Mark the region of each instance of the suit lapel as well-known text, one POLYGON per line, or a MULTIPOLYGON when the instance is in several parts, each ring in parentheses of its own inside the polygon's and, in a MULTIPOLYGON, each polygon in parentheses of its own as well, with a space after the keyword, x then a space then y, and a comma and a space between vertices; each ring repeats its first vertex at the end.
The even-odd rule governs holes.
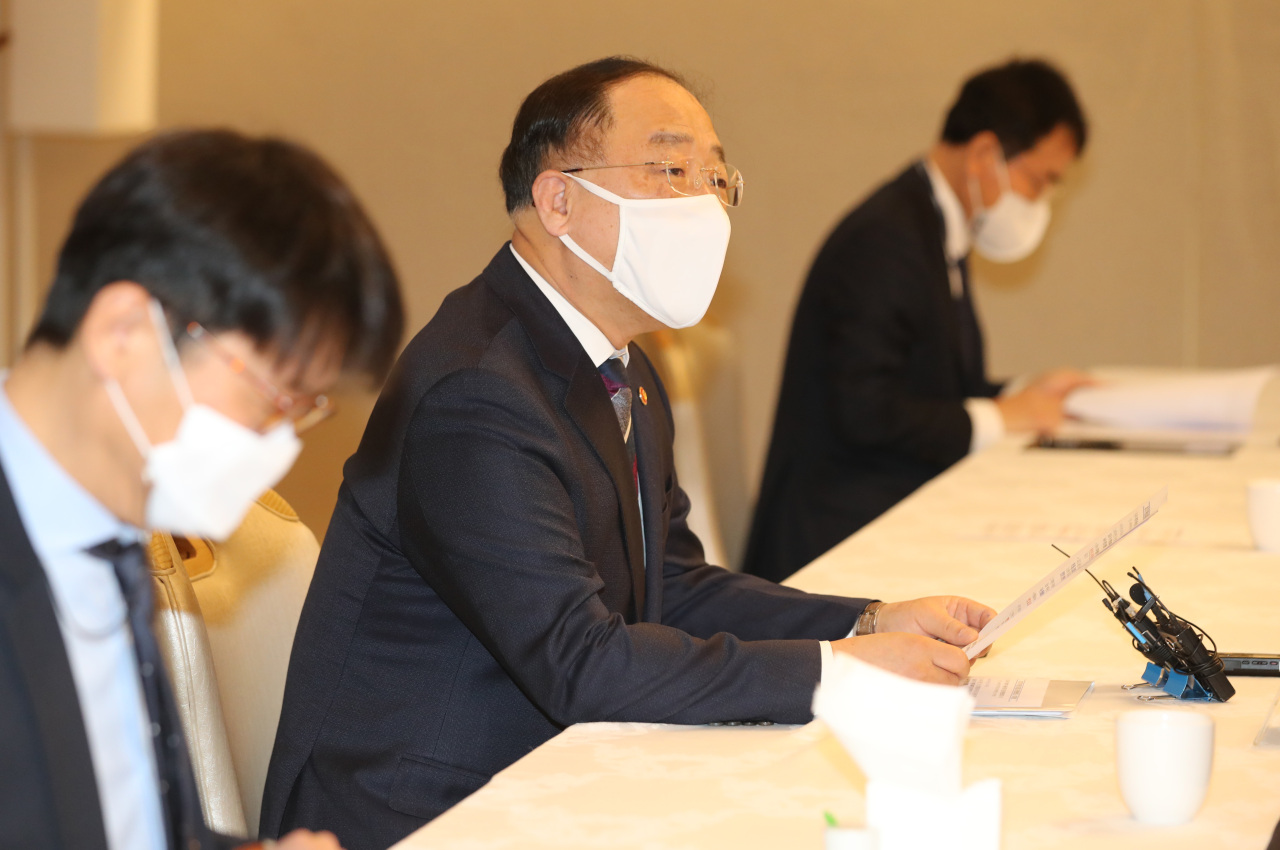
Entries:
POLYGON ((637 621, 642 617, 644 598, 644 548, 636 488, 627 451, 611 402, 599 373, 568 326, 520 266, 507 244, 499 252, 486 271, 492 285, 523 326, 544 368, 567 380, 564 402, 565 411, 591 446, 613 482, 619 505, 633 593, 634 617, 637 621))
MULTIPOLYGON (((0 592, 0 626, 5 629, 33 709, 37 732, 46 760, 45 766, 63 846, 106 850, 106 840, 93 768, 79 700, 44 572, 20 521, 4 471, 0 467, 0 539, 6 542, 0 554, 0 582, 7 586, 7 592, 0 592)), ((33 773, 32 781, 38 781, 39 773, 33 773)))
POLYGON ((961 388, 967 388, 968 384, 957 305, 951 293, 951 284, 945 246, 946 242, 945 220, 934 196, 932 187, 922 162, 917 162, 905 175, 907 188, 914 200, 914 213, 918 220, 921 232, 934 236, 928 254, 928 260, 935 270, 935 278, 938 282, 934 295, 936 307, 941 318, 946 340, 945 350, 951 354, 953 370, 961 388))
POLYGON ((632 583, 635 620, 640 621, 643 612, 644 578, 642 527, 635 483, 628 454, 617 419, 600 376, 583 353, 584 368, 576 370, 565 397, 566 410, 608 471, 617 492, 632 583))

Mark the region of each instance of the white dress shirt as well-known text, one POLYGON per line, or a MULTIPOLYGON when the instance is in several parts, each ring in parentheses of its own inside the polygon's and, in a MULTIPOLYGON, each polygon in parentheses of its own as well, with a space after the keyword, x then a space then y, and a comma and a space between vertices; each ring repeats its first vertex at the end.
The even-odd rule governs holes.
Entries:
POLYGON ((126 603, 110 562, 86 554, 85 549, 109 539, 142 540, 141 531, 120 521, 77 483, 53 458, 12 408, 3 387, 7 375, 0 371, 0 456, 23 527, 47 576, 80 705, 96 781, 108 846, 112 850, 166 850, 166 839, 150 725, 127 618, 126 603))
MULTIPOLYGON (((925 170, 931 184, 935 201, 943 216, 945 233, 944 245, 952 297, 958 300, 963 296, 963 284, 958 263, 971 251, 971 232, 961 201, 934 162, 926 157, 924 161, 925 170)), ((1005 434, 1004 421, 995 402, 987 398, 969 398, 963 402, 972 424, 970 453, 974 453, 1002 439, 1005 434)))
MULTIPOLYGON (((597 368, 611 357, 620 357, 625 365, 629 365, 629 352, 627 348, 615 349, 604 333, 579 311, 553 287, 511 246, 512 253, 523 268, 565 321, 597 368)), ((821 661, 821 674, 823 678, 833 657, 833 652, 829 641, 820 641, 821 661)), ((641 516, 643 524, 643 510, 641 516)))

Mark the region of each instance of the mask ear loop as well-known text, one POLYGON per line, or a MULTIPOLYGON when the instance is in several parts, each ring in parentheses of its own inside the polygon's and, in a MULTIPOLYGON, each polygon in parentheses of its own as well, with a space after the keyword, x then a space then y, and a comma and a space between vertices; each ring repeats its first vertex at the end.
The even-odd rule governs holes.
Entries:
POLYGON ((981 189, 976 175, 970 173, 968 176, 968 189, 970 200, 970 204, 973 211, 971 218, 971 223, 976 223, 987 209, 982 201, 981 189))
POLYGON ((158 335, 164 359, 176 391, 184 410, 192 406, 194 402, 190 387, 173 341, 170 328, 162 307, 154 297, 149 303, 150 314, 158 335))
MULTIPOLYGON (((139 421, 124 395, 117 381, 113 378, 106 378, 103 383, 104 388, 121 421, 140 454, 144 458, 148 457, 152 447, 139 421)), ((147 476, 144 468, 143 475, 145 481, 147 476)))
MULTIPOLYGON (((583 248, 569 234, 564 234, 559 239, 580 259, 612 283, 617 283, 614 273, 583 248)), ((620 248, 624 228, 623 217, 625 213, 625 207, 619 203, 623 199, 600 187, 573 174, 567 174, 563 175, 570 178, 589 192, 615 205, 619 211, 619 234, 618 247, 620 248)), ((615 265, 618 263, 615 250, 615 265)))
POLYGON ((1010 179, 1006 159, 1000 150, 998 162, 998 179, 1001 186, 1002 193, 1007 193, 1012 191, 1010 179))
MULTIPOLYGON (((976 175, 971 173, 968 176, 968 188, 971 206, 974 211, 972 218, 976 223, 989 208, 983 203, 980 184, 976 175)), ((1006 161, 1002 149, 997 149, 998 163, 997 173, 1002 195, 1012 191, 1006 161)))

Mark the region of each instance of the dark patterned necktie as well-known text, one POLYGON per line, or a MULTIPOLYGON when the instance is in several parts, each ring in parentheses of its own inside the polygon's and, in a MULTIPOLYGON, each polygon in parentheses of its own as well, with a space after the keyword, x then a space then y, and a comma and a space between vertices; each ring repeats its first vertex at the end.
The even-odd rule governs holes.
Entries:
POLYGON ((600 375, 610 396, 614 410, 628 453, 634 477, 638 487, 638 473, 634 435, 632 425, 632 405, 633 393, 628 380, 625 367, 620 357, 612 357, 604 362, 599 368, 600 375))
POLYGON ((122 590, 127 607, 129 624, 144 696, 151 722, 149 727, 154 747, 168 847, 180 847, 177 837, 185 834, 183 792, 193 781, 183 784, 180 778, 184 772, 190 774, 189 757, 176 712, 176 706, 166 678, 158 645, 151 627, 153 605, 152 586, 145 553, 139 542, 125 543, 113 539, 86 549, 88 554, 111 563, 122 590))
POLYGON ((981 389, 985 383, 985 371, 984 354, 975 309, 972 301, 968 257, 963 257, 957 262, 962 284, 960 297, 954 300, 956 311, 961 360, 965 383, 964 392, 968 395, 982 395, 981 389))

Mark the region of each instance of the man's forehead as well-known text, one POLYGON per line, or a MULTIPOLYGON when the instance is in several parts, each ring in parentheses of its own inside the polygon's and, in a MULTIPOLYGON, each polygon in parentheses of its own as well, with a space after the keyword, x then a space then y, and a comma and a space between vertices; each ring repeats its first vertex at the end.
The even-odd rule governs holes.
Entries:
MULTIPOLYGON (((692 133, 684 131, 660 130, 651 133, 646 144, 651 148, 662 150, 692 146, 697 140, 692 133)), ((711 145, 711 151, 720 161, 724 161, 724 150, 718 141, 711 145)))
POLYGON ((705 110, 692 94, 672 80, 652 75, 641 75, 618 84, 610 92, 610 111, 612 119, 606 133, 608 142, 656 151, 697 146, 710 148, 714 155, 723 158, 723 151, 710 119, 705 110))

